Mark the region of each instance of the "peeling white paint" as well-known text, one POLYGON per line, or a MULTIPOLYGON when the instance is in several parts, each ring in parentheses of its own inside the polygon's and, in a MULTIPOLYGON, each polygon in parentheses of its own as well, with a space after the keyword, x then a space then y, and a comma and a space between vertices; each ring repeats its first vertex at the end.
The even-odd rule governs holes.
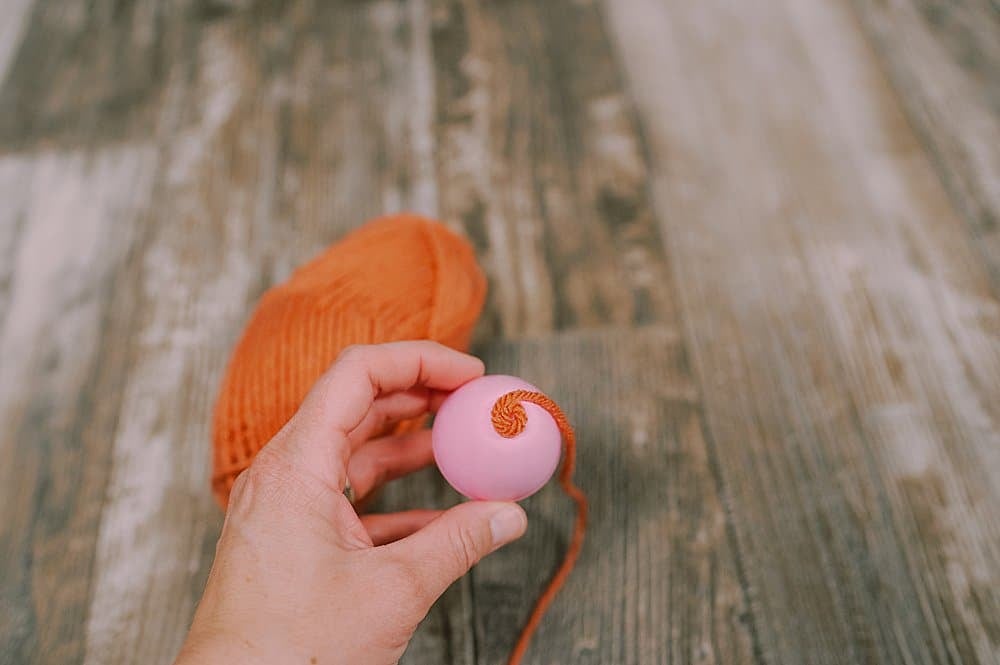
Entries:
POLYGON ((98 538, 92 602, 88 616, 86 663, 102 663, 156 656, 155 650, 139 641, 143 634, 156 634, 179 647, 187 627, 181 622, 164 624, 165 607, 176 608, 177 596, 188 603, 189 614, 196 599, 187 595, 192 590, 171 588, 179 579, 186 579, 198 560, 200 538, 191 536, 190 523, 199 524, 202 532, 207 528, 208 492, 209 441, 208 416, 230 331, 247 298, 254 271, 235 244, 221 255, 213 277, 184 259, 177 249, 184 244, 176 232, 165 231, 163 241, 147 253, 143 273, 144 302, 150 304, 141 334, 139 360, 130 373, 114 443, 113 466, 98 538), (201 418, 182 418, 191 398, 199 401, 201 418), (209 357, 210 371, 199 367, 209 357), (151 599, 163 606, 147 606, 151 599))
POLYGON ((437 218, 439 211, 435 159, 436 149, 434 131, 436 108, 434 65, 431 50, 431 38, 430 15, 426 0, 411 0, 408 4, 411 33, 410 73, 412 84, 411 107, 409 117, 409 131, 412 143, 413 159, 413 177, 411 199, 411 206, 416 212, 437 218))
POLYGON ((219 157, 220 137, 239 105, 244 86, 240 79, 242 64, 226 30, 211 27, 201 46, 194 98, 204 100, 200 109, 163 150, 161 187, 150 223, 153 235, 142 258, 136 361, 129 373, 113 443, 112 466, 97 542, 91 605, 87 616, 85 664, 156 660, 180 647, 196 600, 197 590, 176 585, 199 566, 202 546, 216 510, 209 495, 210 415, 219 376, 254 286, 259 281, 258 268, 248 254, 249 236, 256 216, 270 214, 268 194, 257 178, 268 178, 268 155, 259 155, 262 172, 236 182, 227 155, 219 157))
POLYGON ((27 27, 27 19, 33 8, 34 0, 5 0, 3 10, 3 20, 0 20, 0 84, 7 78, 8 69, 11 65, 21 43, 27 27))
MULTIPOLYGON (((57 376, 50 377, 53 391, 70 399, 101 335, 100 309, 94 290, 108 287, 104 282, 128 249, 134 220, 150 190, 154 152, 148 144, 103 150, 95 153, 73 152, 44 152, 34 156, 0 157, 0 189, 12 185, 23 188, 9 199, 7 214, 22 216, 25 223, 13 260, 13 275, 0 340, 0 395, 18 395, 22 386, 37 378, 43 361, 57 359, 57 376), (52 345, 39 345, 39 339, 52 339, 52 345)), ((12 410, 16 407, 4 400, 12 410)))

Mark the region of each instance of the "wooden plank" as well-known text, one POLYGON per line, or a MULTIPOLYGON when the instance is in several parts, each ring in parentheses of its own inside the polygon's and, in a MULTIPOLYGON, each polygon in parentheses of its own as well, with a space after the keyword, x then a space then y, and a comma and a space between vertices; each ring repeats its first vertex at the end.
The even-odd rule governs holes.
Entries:
MULTIPOLYGON (((703 430, 698 391, 691 377, 683 345, 674 330, 656 325, 632 330, 594 330, 490 345, 484 350, 488 371, 518 375, 539 386, 558 401, 576 427, 578 439, 578 483, 590 496, 591 520, 584 551, 567 584, 545 618, 524 662, 529 663, 754 663, 750 630, 745 621, 745 601, 703 430)), ((523 540, 486 559, 473 571, 478 663, 504 663, 527 614, 564 552, 572 524, 573 506, 554 482, 524 503, 529 516, 529 531, 523 540)))
POLYGON ((21 44, 27 22, 34 5, 34 0, 9 0, 4 6, 4 20, 0 25, 0 85, 6 78, 8 70, 21 44))
MULTIPOLYGON (((150 4, 129 6, 124 12, 108 12, 109 3, 66 3, 35 6, 0 92, 0 153, 23 187, 20 196, 26 202, 16 218, 19 238, 9 280, 9 305, 4 318, 4 471, 3 531, 0 536, 5 551, 4 618, 0 630, 5 662, 78 662, 83 659, 98 526, 112 458, 111 436, 116 428, 134 326, 135 283, 148 226, 148 208, 158 163, 158 147, 148 124, 136 132, 143 100, 131 84, 147 75, 151 59, 129 49, 138 49, 154 32, 172 34, 149 13, 150 4), (135 76, 123 71, 131 65, 140 67, 135 76), (96 120, 111 121, 98 128, 96 120)), ((170 59, 166 48, 157 55, 170 59)))
POLYGON ((955 205, 969 224, 973 242, 987 263, 995 294, 1000 294, 1000 75, 1000 13, 995 2, 988 0, 966 0, 962 2, 936 2, 932 0, 901 0, 887 3, 868 0, 854 0, 853 4, 868 35, 872 39, 919 137, 929 150, 935 166, 955 205))
POLYGON ((18 246, 25 226, 25 209, 29 203, 25 200, 29 187, 34 164, 31 160, 21 160, 0 157, 0 199, 6 203, 0 211, 0 332, 6 320, 13 284, 13 278, 18 246))
POLYGON ((5 234, 13 231, 3 271, 7 271, 4 316, 0 323, 0 460, 0 623, 1 663, 78 662, 83 653, 84 621, 91 586, 89 577, 110 452, 107 432, 112 428, 127 354, 106 340, 119 339, 130 326, 129 251, 142 227, 139 221, 150 191, 157 153, 151 144, 140 143, 93 151, 51 151, 33 155, 0 155, 0 186, 6 193, 2 224, 5 234))
MULTIPOLYGON (((145 140, 163 103, 172 63, 184 59, 189 45, 182 42, 198 34, 191 20, 193 0, 181 0, 167 3, 150 0, 122 3, 111 0, 97 0, 93 2, 40 0, 24 19, 19 46, 10 57, 10 68, 0 93, 0 142, 6 149, 61 146, 98 145, 125 139, 145 140)), ((14 35, 18 12, 7 31, 14 35)))
POLYGON ((434 157, 435 142, 434 129, 435 84, 431 52, 430 15, 426 0, 410 0, 406 2, 376 2, 365 12, 367 29, 373 38, 356 45, 362 49, 352 57, 377 71, 367 98, 370 105, 366 110, 379 125, 379 165, 378 172, 381 188, 381 207, 386 212, 407 210, 432 217, 438 216, 437 187, 434 157))
POLYGON ((667 320, 672 307, 670 290, 661 289, 667 269, 654 220, 644 202, 646 180, 640 143, 611 53, 594 6, 568 0, 541 3, 524 0, 498 3, 475 0, 435 0, 432 11, 432 34, 436 76, 437 156, 441 213, 448 222, 461 226, 474 239, 490 280, 490 301, 479 339, 610 324, 628 325, 667 320))
MULTIPOLYGON (((363 26, 349 56, 352 63, 369 74, 360 112, 375 125, 369 132, 375 141, 377 161, 370 176, 378 183, 378 200, 383 211, 409 210, 434 217, 439 215, 439 189, 435 163, 435 75, 431 39, 431 14, 426 0, 392 1, 367 3, 361 18, 363 26)), ((453 586, 435 606, 420 627, 401 660, 402 664, 447 663, 472 665, 475 653, 470 582, 466 577, 453 586)), ((442 507, 455 502, 437 471, 426 470, 386 486, 372 510, 387 512, 422 507, 442 507)))
POLYGON ((703 396, 712 452, 737 539, 763 662, 997 663, 1000 591, 1000 312, 986 273, 862 34, 843 4, 821 0, 760 4, 638 0, 603 4, 642 119, 653 166, 654 197, 677 276, 685 333, 703 396))
POLYGON ((5 551, 0 639, 5 645, 2 662, 78 662, 83 659, 97 535, 112 456, 111 443, 129 364, 139 261, 148 231, 148 208, 158 163, 158 147, 148 125, 139 133, 129 116, 133 80, 122 69, 150 58, 129 59, 128 46, 143 42, 154 30, 148 4, 108 13, 109 3, 39 3, 14 22, 22 20, 20 46, 10 53, 0 95, 0 145, 6 209, 11 215, 12 260, 0 269, 3 339, 2 368, 3 471, 0 543, 5 551), (95 133, 92 119, 106 116, 112 121, 95 133), (115 54, 124 56, 125 64, 115 62, 115 54))

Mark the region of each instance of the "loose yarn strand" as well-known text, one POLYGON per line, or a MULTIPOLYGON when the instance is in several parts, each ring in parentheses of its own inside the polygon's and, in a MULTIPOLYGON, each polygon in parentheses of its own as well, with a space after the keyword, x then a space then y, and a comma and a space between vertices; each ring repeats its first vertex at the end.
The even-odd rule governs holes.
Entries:
POLYGON ((574 567, 580 554, 587 524, 588 506, 586 495, 573 481, 576 453, 576 442, 575 433, 564 413, 552 399, 539 392, 524 390, 515 390, 502 395, 494 404, 491 416, 495 431, 506 438, 512 438, 523 432, 527 422, 527 414, 521 402, 533 403, 545 409, 553 418, 565 441, 565 458, 559 474, 559 482, 565 494, 575 502, 577 510, 572 537, 562 562, 536 603, 516 642, 507 665, 519 665, 540 622, 574 567))

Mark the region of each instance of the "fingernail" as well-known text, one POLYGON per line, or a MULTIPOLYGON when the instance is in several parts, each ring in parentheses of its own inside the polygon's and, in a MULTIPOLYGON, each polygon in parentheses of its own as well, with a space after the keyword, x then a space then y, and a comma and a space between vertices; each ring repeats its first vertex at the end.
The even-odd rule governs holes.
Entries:
POLYGON ((499 510, 490 520, 490 526, 494 549, 513 541, 523 534, 527 525, 527 520, 524 512, 518 505, 510 505, 499 510))

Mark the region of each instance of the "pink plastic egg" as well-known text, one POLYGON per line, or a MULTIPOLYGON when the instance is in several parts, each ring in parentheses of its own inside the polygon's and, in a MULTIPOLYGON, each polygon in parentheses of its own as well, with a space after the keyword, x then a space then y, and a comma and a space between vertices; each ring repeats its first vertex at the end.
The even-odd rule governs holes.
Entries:
POLYGON ((491 417, 494 404, 499 397, 514 390, 539 391, 536 387, 518 378, 504 375, 488 375, 469 382, 452 393, 444 402, 435 417, 432 434, 432 444, 435 461, 443 476, 457 491, 469 498, 480 500, 520 500, 538 491, 551 477, 559 462, 562 445, 560 432, 552 416, 540 406, 527 402, 522 403, 527 415, 527 423, 523 432, 511 438, 506 438, 494 430, 491 417))

